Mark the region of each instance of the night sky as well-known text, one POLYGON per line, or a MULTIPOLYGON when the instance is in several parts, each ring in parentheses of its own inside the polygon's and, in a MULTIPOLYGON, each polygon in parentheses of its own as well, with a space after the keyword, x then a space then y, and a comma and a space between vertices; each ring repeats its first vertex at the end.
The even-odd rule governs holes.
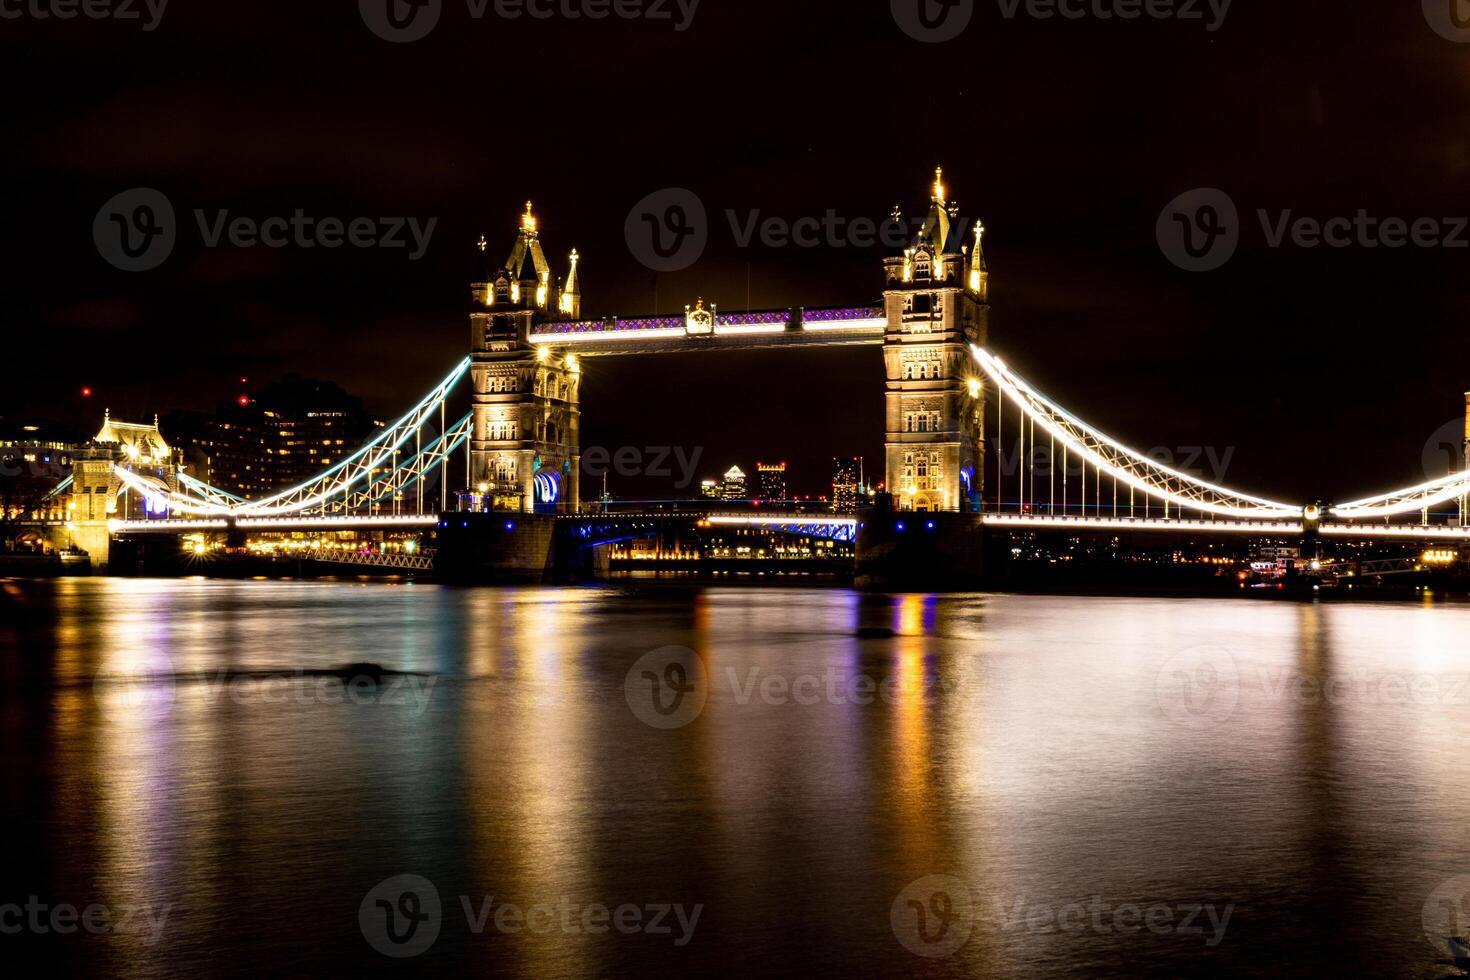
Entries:
MULTIPOLYGON (((152 32, 137 21, 0 19, 0 79, 4 84, 0 298, 6 326, 0 416, 82 417, 208 407, 288 371, 337 381, 382 414, 398 414, 468 352, 467 289, 478 234, 503 262, 524 200, 534 199, 546 247, 559 273, 572 246, 583 255, 584 314, 676 312, 702 294, 728 310, 758 308, 876 302, 884 248, 739 247, 727 216, 884 218, 895 205, 921 213, 936 164, 965 216, 984 219, 992 286, 992 344, 1021 373, 1076 413, 1140 448, 1235 447, 1225 482, 1282 499, 1344 498, 1423 480, 1425 441, 1459 413, 1470 382, 1470 248, 1270 247, 1256 213, 1450 219, 1470 214, 1470 45, 1441 38, 1418 0, 1291 3, 1238 0, 1215 31, 1203 20, 1008 19, 999 0, 981 0, 958 40, 926 45, 904 34, 886 0, 703 0, 686 31, 671 20, 472 19, 463 0, 447 0, 437 29, 417 43, 389 44, 367 29, 356 1, 229 3, 173 0, 152 32), (438 220, 418 262, 404 248, 206 248, 192 212, 438 220), (635 201, 668 186, 694 190, 709 211, 709 248, 691 269, 656 276, 630 253, 623 226, 635 201), (1201 186, 1224 189, 1240 208, 1241 247, 1222 269, 1197 274, 1174 267, 1156 242, 1155 223, 1171 198, 1201 186), (107 264, 93 241, 93 219, 108 198, 134 187, 158 188, 178 211, 178 245, 157 270, 129 274, 107 264)), ((876 468, 882 443, 881 365, 877 348, 593 361, 585 388, 584 446, 702 446, 701 477, 761 459, 788 459, 796 491, 822 492, 835 454, 865 454, 876 468)), ((625 495, 658 487, 614 484, 625 495)))

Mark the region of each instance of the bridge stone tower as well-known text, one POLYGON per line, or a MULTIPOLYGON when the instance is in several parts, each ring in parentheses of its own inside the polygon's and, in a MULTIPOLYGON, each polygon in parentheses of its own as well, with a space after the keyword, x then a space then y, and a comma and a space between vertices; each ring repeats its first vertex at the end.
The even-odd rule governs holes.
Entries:
POLYGON ((471 443, 471 491, 486 509, 523 512, 574 512, 579 506, 581 369, 576 356, 533 347, 529 340, 535 323, 580 316, 581 297, 578 282, 578 254, 573 250, 566 279, 554 281, 540 241, 532 204, 528 201, 510 256, 501 268, 489 268, 484 237, 479 240, 479 267, 472 287, 471 336, 474 427, 471 443))
POLYGON ((142 519, 165 516, 164 495, 179 490, 178 472, 181 459, 165 442, 159 430, 156 415, 152 424, 125 422, 111 418, 110 410, 105 413, 103 426, 88 446, 74 456, 70 519, 68 523, 69 545, 88 552, 93 567, 106 566, 109 561, 111 541, 110 521, 114 519, 142 519), (114 471, 115 464, 123 465, 159 492, 157 496, 130 494, 125 503, 119 500, 121 484, 114 471))
POLYGON ((885 309, 888 323, 884 340, 886 376, 886 485, 897 509, 919 511, 979 511, 983 488, 985 394, 968 347, 988 343, 988 273, 982 250, 983 226, 976 222, 973 247, 964 245, 966 235, 957 205, 947 200, 942 170, 937 170, 929 212, 916 238, 902 254, 885 260, 885 309))

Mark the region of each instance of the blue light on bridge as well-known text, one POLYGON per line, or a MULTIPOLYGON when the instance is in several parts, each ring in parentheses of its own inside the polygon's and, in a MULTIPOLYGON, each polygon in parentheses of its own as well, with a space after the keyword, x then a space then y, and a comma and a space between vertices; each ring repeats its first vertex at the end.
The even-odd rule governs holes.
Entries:
POLYGON ((895 527, 896 531, 902 533, 906 531, 906 524, 903 522, 898 522, 895 527))
POLYGON ((927 521, 926 526, 927 530, 933 531, 936 527, 935 522, 931 521, 927 521))
POLYGON ((513 532, 515 529, 515 522, 507 521, 504 525, 504 530, 508 532, 513 532))

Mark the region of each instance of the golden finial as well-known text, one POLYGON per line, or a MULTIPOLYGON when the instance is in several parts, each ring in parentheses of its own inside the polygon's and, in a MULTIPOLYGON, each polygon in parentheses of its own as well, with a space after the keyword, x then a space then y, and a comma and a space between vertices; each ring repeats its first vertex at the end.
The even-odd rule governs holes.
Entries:
POLYGON ((945 190, 942 179, 943 175, 943 167, 936 167, 935 172, 934 195, 935 200, 942 203, 945 201, 945 190))
POLYGON ((478 250, 483 253, 487 250, 487 239, 483 234, 479 236, 477 244, 478 250))
POLYGON ((533 214, 533 207, 532 203, 529 199, 525 205, 525 211, 521 222, 523 230, 528 232, 532 232, 536 231, 537 225, 537 221, 533 214))

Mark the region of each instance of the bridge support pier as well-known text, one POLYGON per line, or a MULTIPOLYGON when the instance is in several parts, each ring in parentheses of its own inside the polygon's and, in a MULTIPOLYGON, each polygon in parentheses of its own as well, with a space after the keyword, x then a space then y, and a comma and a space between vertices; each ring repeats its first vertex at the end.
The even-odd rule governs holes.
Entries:
POLYGON ((475 513, 447 513, 440 516, 434 574, 440 581, 506 584, 533 584, 595 581, 607 578, 609 569, 608 548, 578 547, 565 532, 554 515, 507 512, 475 513))
POLYGON ((980 515, 971 513, 897 511, 881 506, 860 514, 856 542, 855 584, 860 589, 878 591, 965 591, 981 588, 985 537, 980 515))

